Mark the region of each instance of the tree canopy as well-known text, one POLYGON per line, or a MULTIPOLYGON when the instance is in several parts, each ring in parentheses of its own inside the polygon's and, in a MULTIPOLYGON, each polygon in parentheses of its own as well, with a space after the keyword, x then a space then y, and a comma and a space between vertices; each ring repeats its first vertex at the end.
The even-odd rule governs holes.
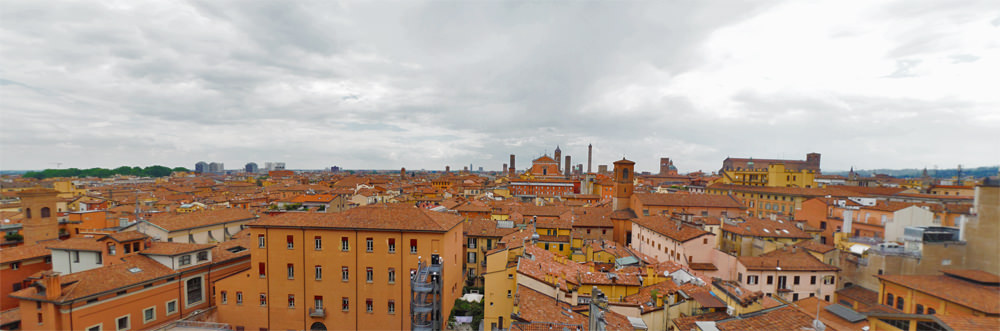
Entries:
POLYGON ((137 166, 131 167, 127 166, 123 166, 113 169, 98 168, 80 169, 76 168, 60 169, 46 169, 38 172, 30 171, 24 174, 23 177, 28 178, 44 179, 58 177, 94 177, 105 178, 117 175, 130 175, 144 177, 160 177, 169 176, 172 172, 179 171, 185 172, 190 170, 182 167, 170 168, 158 165, 154 165, 143 168, 137 166))

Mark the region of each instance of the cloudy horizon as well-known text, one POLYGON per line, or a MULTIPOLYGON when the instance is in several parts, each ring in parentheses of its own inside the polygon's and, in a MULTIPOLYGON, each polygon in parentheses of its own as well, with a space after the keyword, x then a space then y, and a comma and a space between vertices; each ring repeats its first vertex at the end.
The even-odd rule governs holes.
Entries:
POLYGON ((350 169, 460 169, 468 165, 497 171, 515 153, 519 170, 558 145, 574 164, 586 163, 587 144, 594 144, 594 167, 625 157, 636 162, 638 171, 656 171, 659 157, 670 157, 681 172, 718 170, 726 157, 805 159, 805 153, 821 152, 823 170, 996 166, 1000 160, 1000 6, 988 1, 795 2, 785 1, 663 3, 650 1, 514 2, 249 2, 243 1, 137 2, 127 1, 87 2, 7 1, 0 12, 0 150, 0 170, 166 165, 193 168, 197 161, 222 162, 231 170, 250 162, 284 161, 290 169, 323 169, 334 165, 350 169))

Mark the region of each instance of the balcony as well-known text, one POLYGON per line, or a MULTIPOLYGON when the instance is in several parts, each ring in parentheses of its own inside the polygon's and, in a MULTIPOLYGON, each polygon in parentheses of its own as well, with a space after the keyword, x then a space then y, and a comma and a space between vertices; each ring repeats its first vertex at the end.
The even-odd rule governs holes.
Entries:
POLYGON ((309 316, 312 317, 318 317, 320 318, 325 317, 325 309, 321 308, 310 308, 309 311, 309 316))

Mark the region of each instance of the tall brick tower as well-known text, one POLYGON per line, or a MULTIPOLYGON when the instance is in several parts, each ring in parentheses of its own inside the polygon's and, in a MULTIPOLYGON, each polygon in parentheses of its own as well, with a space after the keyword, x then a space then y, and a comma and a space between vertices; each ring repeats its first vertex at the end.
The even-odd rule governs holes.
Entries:
POLYGON ((557 168, 556 166, 557 172, 560 168, 561 170, 561 156, 562 154, 560 149, 558 145, 554 152, 554 158, 557 164, 557 168))
POLYGON ((613 233, 614 241, 622 245, 630 245, 631 239, 632 219, 636 217, 634 212, 631 208, 630 203, 634 188, 634 162, 624 159, 614 162, 614 190, 612 203, 613 205, 613 211, 611 217, 613 225, 613 233))
POLYGON ((564 175, 568 178, 572 175, 571 168, 571 156, 567 155, 565 158, 564 171, 564 175))
POLYGON ((32 189, 19 192, 24 218, 23 222, 24 244, 33 244, 39 241, 54 239, 59 237, 57 204, 58 200, 57 191, 50 189, 32 189))
POLYGON ((587 165, 587 173, 591 173, 592 171, 592 144, 588 144, 588 148, 587 165))

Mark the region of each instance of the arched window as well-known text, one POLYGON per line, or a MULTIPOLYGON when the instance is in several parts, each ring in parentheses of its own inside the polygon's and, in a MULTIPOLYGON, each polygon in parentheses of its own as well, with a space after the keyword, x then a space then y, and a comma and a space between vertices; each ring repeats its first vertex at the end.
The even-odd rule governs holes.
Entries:
POLYGON ((904 300, 902 297, 898 297, 900 298, 897 298, 896 307, 897 309, 902 310, 904 309, 904 300))
POLYGON ((623 169, 622 174, 622 178, 623 180, 627 180, 629 178, 628 169, 623 169))
POLYGON ((933 308, 928 308, 927 310, 927 314, 932 315, 934 315, 936 312, 937 311, 933 308))
POLYGON ((894 298, 893 294, 889 293, 887 296, 885 304, 890 307, 894 305, 894 298))
POLYGON ((44 207, 41 209, 40 216, 40 217, 45 218, 47 218, 51 216, 50 213, 50 208, 48 207, 44 207))
POLYGON ((32 216, 31 209, 29 208, 25 208, 24 214, 25 212, 25 218, 29 218, 28 219, 32 218, 32 216))

